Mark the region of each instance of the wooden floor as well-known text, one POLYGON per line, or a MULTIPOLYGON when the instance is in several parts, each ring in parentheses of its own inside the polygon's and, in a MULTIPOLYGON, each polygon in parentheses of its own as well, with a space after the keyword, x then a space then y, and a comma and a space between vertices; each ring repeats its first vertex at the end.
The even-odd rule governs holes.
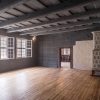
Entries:
POLYGON ((69 69, 45 68, 38 68, 34 67, 36 68, 32 68, 16 71, 12 72, 3 74, 0 74, 0 100, 100 100, 100 77, 94 77, 90 76, 90 72, 88 71, 83 71, 72 69, 73 70, 69 69))

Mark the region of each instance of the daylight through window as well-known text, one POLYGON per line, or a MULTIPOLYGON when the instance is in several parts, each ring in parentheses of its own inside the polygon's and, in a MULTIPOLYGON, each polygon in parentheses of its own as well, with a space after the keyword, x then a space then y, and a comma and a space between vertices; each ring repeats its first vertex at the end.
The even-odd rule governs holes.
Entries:
POLYGON ((14 38, 13 37, 1 36, 0 37, 0 59, 13 59, 14 57, 14 38))
POLYGON ((32 41, 30 40, 17 38, 17 58, 21 58, 32 57, 32 41))

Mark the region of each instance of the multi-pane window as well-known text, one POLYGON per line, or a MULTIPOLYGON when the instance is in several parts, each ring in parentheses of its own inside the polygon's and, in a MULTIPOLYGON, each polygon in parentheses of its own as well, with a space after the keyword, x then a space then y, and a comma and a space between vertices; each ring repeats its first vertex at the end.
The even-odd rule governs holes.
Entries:
POLYGON ((32 40, 22 39, 18 38, 16 41, 17 45, 16 43, 16 47, 14 44, 14 38, 13 37, 1 36, 0 37, 0 57, 1 61, 3 59, 13 59, 15 55, 14 50, 15 52, 15 47, 17 48, 16 51, 16 56, 17 58, 21 58, 32 57, 32 40))
POLYGON ((14 38, 10 37, 8 39, 7 45, 8 43, 8 53, 7 51, 8 58, 14 58, 14 38))
POLYGON ((0 36, 0 59, 13 59, 14 57, 14 38, 12 37, 0 36))
POLYGON ((30 40, 18 38, 17 41, 17 58, 21 58, 32 57, 32 41, 30 40))
POLYGON ((27 57, 31 57, 32 55, 32 41, 31 40, 27 40, 27 57))

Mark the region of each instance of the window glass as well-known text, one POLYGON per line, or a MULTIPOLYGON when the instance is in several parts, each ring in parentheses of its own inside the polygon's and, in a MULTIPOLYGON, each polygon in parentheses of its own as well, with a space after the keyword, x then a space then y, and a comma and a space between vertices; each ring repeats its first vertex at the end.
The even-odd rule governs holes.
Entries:
POLYGON ((0 37, 0 59, 10 59, 14 58, 14 38, 13 37, 1 36, 0 37))
POLYGON ((31 40, 23 39, 17 39, 17 58, 21 58, 32 57, 32 41, 31 40))
POLYGON ((1 38, 0 36, 0 47, 7 47, 7 38, 2 36, 1 38))
POLYGON ((6 59, 7 57, 7 52, 6 48, 1 48, 1 53, 0 51, 1 55, 1 59, 6 59))

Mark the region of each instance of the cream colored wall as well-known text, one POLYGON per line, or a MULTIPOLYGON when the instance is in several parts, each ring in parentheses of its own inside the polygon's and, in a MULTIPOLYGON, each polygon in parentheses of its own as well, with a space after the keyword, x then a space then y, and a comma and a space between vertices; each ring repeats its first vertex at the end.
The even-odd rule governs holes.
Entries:
POLYGON ((89 41, 77 41, 75 46, 73 48, 73 64, 74 68, 84 70, 91 70, 92 68, 92 55, 93 45, 93 41, 91 40, 87 40, 89 41))

